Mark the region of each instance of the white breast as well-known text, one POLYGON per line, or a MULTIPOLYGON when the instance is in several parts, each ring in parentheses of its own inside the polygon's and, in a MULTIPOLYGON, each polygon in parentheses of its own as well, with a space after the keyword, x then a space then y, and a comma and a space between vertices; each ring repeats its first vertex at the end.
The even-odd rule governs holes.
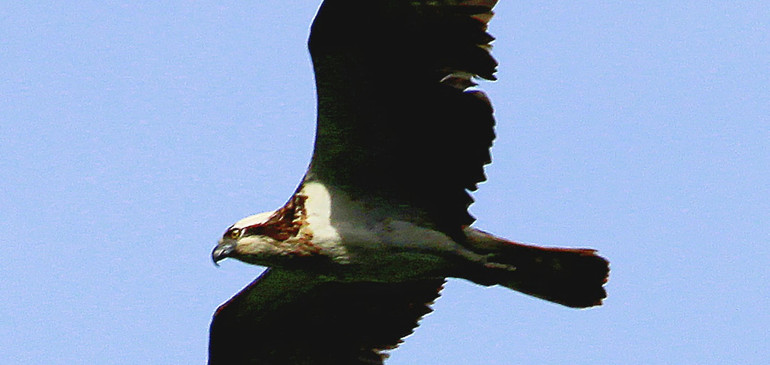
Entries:
POLYGON ((347 251, 341 241, 341 237, 336 228, 331 224, 332 200, 330 193, 322 184, 315 182, 310 182, 304 184, 298 194, 306 197, 304 202, 307 224, 301 229, 301 233, 309 233, 312 237, 312 243, 321 248, 336 261, 343 263, 347 262, 349 258, 347 251))
POLYGON ((364 205, 351 199, 342 191, 329 191, 322 183, 311 182, 305 184, 298 194, 306 196, 305 207, 308 222, 307 226, 312 235, 313 244, 323 249, 338 262, 351 264, 353 270, 360 270, 359 275, 373 281, 407 279, 422 272, 433 272, 447 265, 445 258, 458 255, 459 246, 443 233, 408 222, 392 218, 389 213, 389 207, 383 207, 364 205))

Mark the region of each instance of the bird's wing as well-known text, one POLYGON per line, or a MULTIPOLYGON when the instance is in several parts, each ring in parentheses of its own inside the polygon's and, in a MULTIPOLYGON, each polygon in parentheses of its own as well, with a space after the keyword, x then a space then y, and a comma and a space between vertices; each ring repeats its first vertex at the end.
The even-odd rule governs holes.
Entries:
POLYGON ((438 296, 445 280, 436 279, 398 283, 345 283, 321 281, 307 273, 269 268, 265 273, 220 307, 215 313, 210 332, 209 364, 355 364, 381 364, 386 356, 381 351, 394 348, 416 327, 420 318, 431 311, 430 305, 438 296))
POLYGON ((473 202, 467 190, 475 190, 477 183, 485 180, 483 166, 491 161, 489 150, 494 138, 494 121, 490 102, 482 92, 473 89, 473 78, 493 79, 497 64, 488 51, 492 37, 485 31, 496 0, 327 0, 321 5, 311 30, 309 46, 315 70, 318 98, 318 120, 315 148, 307 179, 316 179, 361 199, 375 197, 412 211, 417 210, 439 226, 456 227, 474 222, 466 208, 473 202))

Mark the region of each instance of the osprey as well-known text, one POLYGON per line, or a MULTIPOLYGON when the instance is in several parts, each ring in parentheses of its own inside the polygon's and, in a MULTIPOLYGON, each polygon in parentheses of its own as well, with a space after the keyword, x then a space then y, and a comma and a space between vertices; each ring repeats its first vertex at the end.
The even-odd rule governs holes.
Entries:
POLYGON ((228 257, 270 268, 216 311, 210 329, 209 364, 382 364, 387 354, 412 332, 438 295, 447 277, 462 278, 485 286, 498 285, 567 306, 581 308, 602 304, 609 263, 590 249, 544 248, 512 242, 471 227, 474 219, 466 210, 472 202, 469 192, 485 179, 483 166, 491 162, 489 150, 494 138, 494 119, 490 100, 475 87, 474 78, 493 80, 497 64, 489 53, 492 37, 486 31, 496 0, 324 0, 311 27, 309 46, 315 72, 318 104, 315 149, 306 175, 283 208, 245 218, 228 228, 211 254, 215 263, 228 257))

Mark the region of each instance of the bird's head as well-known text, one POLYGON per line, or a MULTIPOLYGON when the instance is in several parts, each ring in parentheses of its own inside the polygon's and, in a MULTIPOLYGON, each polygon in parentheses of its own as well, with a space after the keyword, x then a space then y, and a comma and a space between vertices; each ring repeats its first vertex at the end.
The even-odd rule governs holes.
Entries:
POLYGON ((285 244, 287 236, 280 231, 281 227, 277 225, 278 221, 274 219, 276 212, 267 212, 250 216, 240 220, 227 229, 212 252, 212 258, 215 264, 226 258, 233 258, 247 263, 265 266, 273 266, 273 261, 282 256, 286 255, 287 248, 285 244))

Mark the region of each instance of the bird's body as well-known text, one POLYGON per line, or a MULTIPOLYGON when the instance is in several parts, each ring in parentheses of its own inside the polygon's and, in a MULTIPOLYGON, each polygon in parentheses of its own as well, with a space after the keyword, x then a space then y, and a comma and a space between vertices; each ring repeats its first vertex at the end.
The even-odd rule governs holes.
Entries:
MULTIPOLYGON (((582 278, 574 274, 591 275, 594 292, 578 292, 579 299, 537 292, 531 293, 569 306, 582 307, 599 304, 605 293, 601 287, 605 277, 604 260, 594 255, 594 251, 585 249, 547 249, 510 242, 470 227, 465 227, 459 240, 412 216, 401 216, 388 204, 369 204, 350 199, 344 191, 336 191, 319 182, 305 180, 285 206, 277 210, 244 218, 229 228, 213 253, 216 260, 226 257, 235 257, 246 263, 309 273, 318 281, 389 283, 395 283, 426 279, 463 278, 485 285, 500 284, 525 291, 507 282, 520 275, 528 275, 532 265, 538 265, 554 274, 564 270, 570 275, 549 280, 578 281, 582 278), (585 260, 589 264, 595 264, 598 270, 583 272, 568 267, 574 260, 583 265, 585 260)), ((539 290, 548 292, 549 288, 539 290)))
POLYGON ((580 308, 598 305, 606 295, 602 285, 607 281, 608 263, 589 249, 553 249, 520 244, 490 235, 471 226, 474 220, 466 210, 472 201, 469 192, 485 179, 483 166, 491 161, 489 151, 495 134, 490 100, 474 87, 473 77, 493 79, 496 63, 489 53, 492 37, 485 32, 495 0, 325 0, 312 26, 309 45, 315 69, 318 95, 318 126, 312 162, 296 191, 282 208, 242 219, 229 227, 212 254, 215 262, 228 257, 271 269, 218 309, 211 327, 210 364, 382 364, 385 350, 394 348, 429 310, 447 277, 463 278, 482 285, 500 285, 567 306, 580 308))
POLYGON ((245 238, 228 254, 250 263, 275 267, 295 268, 308 271, 317 270, 320 278, 344 281, 372 281, 397 282, 429 277, 446 278, 450 265, 445 257, 460 255, 462 248, 441 232, 426 228, 417 223, 394 216, 387 205, 366 205, 348 198, 344 192, 329 189, 319 182, 309 182, 303 184, 292 197, 289 204, 279 210, 248 217, 234 224, 230 231, 243 231, 251 227, 268 227, 276 225, 278 221, 272 218, 288 214, 286 218, 296 229, 288 237, 277 237, 286 232, 277 229, 262 236, 245 238), (332 223, 332 201, 334 205, 334 223, 332 223))

